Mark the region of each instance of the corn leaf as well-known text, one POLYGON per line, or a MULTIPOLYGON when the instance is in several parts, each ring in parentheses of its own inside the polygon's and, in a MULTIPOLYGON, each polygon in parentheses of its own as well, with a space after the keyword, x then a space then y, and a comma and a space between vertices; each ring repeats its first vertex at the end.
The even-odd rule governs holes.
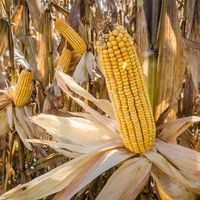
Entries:
POLYGON ((66 149, 72 152, 75 152, 79 154, 84 154, 89 153, 93 151, 99 150, 106 147, 112 147, 110 146, 117 147, 121 147, 123 146, 122 143, 118 142, 114 142, 107 144, 94 145, 90 145, 72 144, 59 142, 46 140, 34 139, 27 139, 27 141, 31 143, 42 144, 48 145, 53 148, 66 149))
POLYGON ((45 129, 49 133, 53 136, 64 138, 73 143, 78 144, 99 144, 108 143, 112 141, 120 141, 120 139, 118 135, 113 133, 112 131, 107 128, 102 126, 98 123, 96 123, 92 121, 77 117, 66 117, 68 118, 55 116, 54 115, 40 114, 40 115, 32 117, 31 120, 34 123, 45 129))
POLYGON ((134 158, 125 162, 122 166, 117 169, 107 182, 103 189, 100 193, 97 198, 97 200, 109 200, 113 199, 118 200, 131 199, 135 199, 147 183, 150 176, 151 170, 151 164, 147 159, 143 158, 134 158))
POLYGON ((7 107, 7 119, 9 126, 10 130, 13 130, 14 126, 13 117, 13 108, 12 104, 9 104, 7 107))
POLYGON ((172 120, 167 122, 164 124, 161 125, 156 129, 160 130, 161 128, 161 132, 158 134, 158 138, 159 138, 163 140, 169 142, 176 143, 176 140, 179 135, 180 135, 188 128, 194 123, 200 121, 200 117, 196 116, 190 116, 188 117, 180 118, 176 120, 172 120))
POLYGON ((157 140, 155 144, 156 149, 171 163, 182 171, 188 172, 192 174, 195 174, 200 175, 200 153, 188 148, 186 148, 182 146, 174 144, 170 144, 157 140), (190 163, 191 164, 186 164, 186 163, 190 163))
POLYGON ((0 110, 1 110, 6 107, 7 107, 8 104, 12 102, 10 94, 5 92, 6 91, 0 90, 0 110))
POLYGON ((172 178, 171 178, 161 171, 160 169, 153 165, 151 174, 153 178, 157 185, 158 192, 161 199, 178 200, 194 200, 198 197, 194 193, 190 191, 186 188, 178 183, 172 178))
POLYGON ((14 120, 14 122, 15 128, 20 138, 28 150, 29 149, 31 151, 32 151, 32 147, 31 144, 26 141, 26 139, 28 139, 27 133, 26 132, 21 125, 18 120, 16 116, 14 115, 13 114, 14 120))
POLYGON ((63 83, 66 84, 69 89, 79 95, 91 101, 92 102, 99 108, 107 114, 112 118, 114 118, 114 114, 112 104, 107 100, 96 99, 95 97, 90 94, 84 89, 77 84, 76 83, 71 77, 67 75, 60 71, 57 71, 56 76, 58 80, 59 77, 62 81, 63 79, 63 83))
POLYGON ((2 136, 6 135, 9 131, 9 126, 7 118, 7 113, 5 109, 1 109, 3 110, 0 110, 0 136, 2 136))
POLYGON ((27 195, 29 199, 34 200, 53 194, 60 191, 60 190, 64 189, 60 195, 64 195, 65 200, 69 199, 76 193, 80 190, 95 178, 102 173, 113 166, 132 156, 132 154, 128 154, 126 150, 113 150, 107 151, 104 149, 100 152, 94 152, 91 154, 87 154, 76 158, 64 164, 41 176, 36 178, 28 183, 21 185, 7 192, 0 196, 0 200, 6 200, 4 199, 15 200, 17 198, 21 200, 27 200, 27 195))
MULTIPOLYGON (((157 76, 157 98, 155 115, 156 121, 160 115, 168 106, 182 86, 182 83, 184 78, 184 74, 186 67, 186 55, 184 43, 181 32, 180 27, 176 24, 179 24, 178 13, 176 3, 176 1, 172 1, 164 0, 162 3, 160 22, 159 41, 158 63, 157 67, 158 71, 157 76)), ((176 108, 170 112, 172 113, 169 118, 174 119, 176 116, 176 108)))
MULTIPOLYGON (((69 90, 65 84, 65 83, 62 78, 58 75, 57 77, 56 75, 57 81, 57 82, 60 88, 70 97, 83 108, 88 112, 92 114, 95 119, 97 120, 103 125, 107 127, 113 131, 113 132, 117 132, 116 127, 113 127, 113 124, 98 112, 92 108, 84 102, 78 98, 74 97, 69 90)), ((57 72, 56 74, 58 74, 57 72)))
POLYGON ((152 152, 144 153, 144 154, 153 164, 170 177, 174 179, 180 184, 190 190, 197 194, 200 194, 200 175, 194 175, 190 173, 181 171, 179 170, 169 162, 161 155, 155 152, 151 151, 152 152))

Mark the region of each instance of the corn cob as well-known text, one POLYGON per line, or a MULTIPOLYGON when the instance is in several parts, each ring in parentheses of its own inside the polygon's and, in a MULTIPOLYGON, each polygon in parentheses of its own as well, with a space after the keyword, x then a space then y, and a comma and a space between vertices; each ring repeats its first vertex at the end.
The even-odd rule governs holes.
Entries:
POLYGON ((122 139, 126 147, 131 151, 135 153, 139 153, 147 151, 151 149, 153 145, 155 136, 155 124, 149 99, 143 76, 142 69, 139 63, 133 43, 132 39, 128 34, 125 29, 118 25, 111 33, 111 31, 107 34, 103 34, 97 42, 97 49, 100 59, 100 63, 102 67, 102 70, 105 76, 106 82, 108 89, 109 95, 113 105, 116 119, 119 127, 119 132, 122 139))
POLYGON ((83 54, 87 51, 87 46, 83 39, 79 36, 77 32, 66 22, 62 19, 57 18, 55 22, 55 26, 57 31, 65 37, 66 39, 70 44, 78 53, 83 54))
POLYGON ((16 106, 23 106, 27 103, 29 99, 31 94, 32 80, 32 72, 28 70, 24 70, 20 73, 16 87, 13 94, 13 101, 16 106))
POLYGON ((72 56, 72 54, 70 50, 65 47, 64 47, 62 51, 62 53, 59 59, 58 65, 62 66, 63 72, 66 73, 68 71, 72 56))

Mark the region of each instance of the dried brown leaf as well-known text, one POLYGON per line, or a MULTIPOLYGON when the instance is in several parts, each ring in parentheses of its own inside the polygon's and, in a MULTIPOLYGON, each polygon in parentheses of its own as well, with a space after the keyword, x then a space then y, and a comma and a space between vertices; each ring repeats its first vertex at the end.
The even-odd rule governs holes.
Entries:
POLYGON ((153 165, 151 174, 154 180, 158 186, 158 192, 162 200, 193 200, 197 199, 197 197, 194 193, 190 191, 180 184, 176 182, 173 178, 171 178, 161 171, 160 169, 153 165), (165 192, 165 194, 162 193, 165 192), (167 194, 167 198, 166 196, 167 194))
MULTIPOLYGON (((65 74, 60 71, 58 71, 56 72, 56 76, 58 83, 59 87, 60 86, 64 84, 67 85, 68 88, 77 94, 89 100, 95 104, 96 106, 102 110, 112 118, 114 119, 114 114, 112 104, 107 100, 96 99, 95 97, 90 94, 84 89, 77 84, 75 82, 71 77, 65 74), (61 82, 62 80, 62 84, 61 82)), ((64 86, 63 88, 60 89, 64 89, 64 86)), ((67 91, 65 90, 64 90, 65 92, 67 91)), ((79 75, 80 77, 80 74, 79 75)))
POLYGON ((1 110, 6 107, 8 106, 6 105, 8 105, 12 102, 11 95, 12 94, 5 92, 7 91, 1 90, 0 91, 0 110, 1 110))
POLYGON ((12 22, 14 23, 13 32, 16 33, 18 28, 19 28, 19 25, 22 18, 22 14, 24 9, 24 5, 20 2, 22 1, 19 1, 14 14, 12 18, 12 22))
POLYGON ((7 46, 8 40, 7 41, 8 27, 7 23, 4 19, 0 19, 0 54, 1 56, 7 46))
POLYGON ((26 132, 19 122, 16 116, 14 115, 13 114, 15 128, 20 138, 28 150, 29 149, 31 152, 32 150, 32 148, 31 144, 26 141, 26 139, 28 139, 27 133, 26 132))
POLYGON ((32 1, 28 1, 26 2, 28 6, 28 8, 30 12, 30 14, 35 22, 37 26, 38 27, 39 27, 41 23, 40 19, 41 20, 40 18, 42 14, 43 9, 42 8, 41 1, 39 0, 30 0, 32 1))
MULTIPOLYGON (((157 78, 158 76, 157 85, 157 97, 155 117, 157 120, 162 112, 167 108, 174 97, 182 86, 182 84, 186 67, 186 55, 183 38, 182 38, 177 12, 176 1, 172 1, 164 0, 162 3, 162 11, 160 21, 159 49, 158 56, 158 71, 157 78)), ((171 113, 171 119, 176 117, 176 107, 171 113)))
POLYGON ((106 184, 96 199, 99 200, 109 200, 113 199, 118 200, 124 200, 124 199, 128 200, 135 199, 142 190, 147 183, 150 176, 151 170, 151 163, 145 158, 133 158, 123 163, 123 165, 117 169, 107 182, 106 184))
POLYGON ((75 180, 71 187, 75 187, 75 189, 68 187, 67 187, 62 191, 55 196, 54 199, 55 200, 66 200, 71 198, 75 193, 79 191, 90 182, 100 174, 102 173, 111 167, 131 157, 131 154, 124 154, 123 150, 122 150, 111 150, 106 153, 105 152, 99 160, 93 160, 93 162, 90 166, 86 173, 82 173, 77 181, 77 183, 75 180))
POLYGON ((67 117, 67 118, 44 114, 40 114, 40 115, 31 117, 31 121, 34 123, 45 129, 50 134, 55 137, 59 137, 56 139, 63 138, 64 138, 71 143, 78 144, 96 144, 109 143, 113 141, 120 141, 120 137, 107 128, 96 122, 77 117, 67 117), (51 126, 48 125, 50 124, 51 126))
MULTIPOLYGON (((199 26, 200 20, 199 22, 200 16, 200 2, 198 1, 192 0, 194 1, 189 1, 187 2, 187 6, 188 10, 187 15, 188 22, 187 27, 187 39, 189 39, 193 41, 194 42, 192 43, 197 42, 200 40, 199 31, 199 26)), ((199 49, 189 48, 187 48, 187 68, 189 72, 190 74, 191 72, 193 82, 196 90, 198 93, 199 89, 199 85, 200 81, 199 75, 200 73, 199 66, 199 60, 200 54, 199 49)))
POLYGON ((200 117, 196 116, 190 116, 188 117, 180 118, 176 120, 172 120, 167 122, 164 124, 161 125, 156 129, 160 130, 161 128, 161 132, 158 134, 158 138, 159 138, 163 140, 169 142, 176 143, 176 140, 179 135, 180 135, 188 128, 194 123, 200 121, 200 117))
POLYGON ((10 104, 6 107, 7 109, 7 119, 9 126, 10 130, 13 130, 14 126, 13 117, 13 108, 12 104, 10 104))
POLYGON ((0 109, 0 136, 5 136, 9 131, 9 126, 7 118, 7 114, 6 109, 2 109, 1 111, 0 109))
POLYGON ((151 162, 163 172, 170 177, 174 179, 180 184, 197 194, 200 194, 200 175, 194 175, 190 173, 181 171, 179 170, 169 162, 161 155, 155 152, 151 151, 143 154, 151 161, 151 162))
POLYGON ((21 185, 7 192, 0 196, 0 200, 10 199, 11 200, 15 200, 16 196, 21 200, 27 200, 27 197, 32 200, 40 199, 41 198, 60 191, 60 190, 64 189, 57 199, 61 199, 63 194, 65 200, 70 198, 85 186, 99 175, 108 169, 125 160, 132 156, 132 154, 127 154, 127 151, 121 150, 111 150, 107 151, 104 149, 100 152, 94 152, 88 155, 88 154, 78 157, 64 164, 41 176, 36 178, 28 183, 21 185))
POLYGON ((156 149, 171 163, 175 166, 182 171, 184 171, 196 175, 194 174, 200 175, 200 153, 197 152, 191 149, 183 147, 179 145, 174 144, 170 144, 157 140, 157 141, 155 144, 156 149), (188 163, 190 164, 185 164, 188 163))

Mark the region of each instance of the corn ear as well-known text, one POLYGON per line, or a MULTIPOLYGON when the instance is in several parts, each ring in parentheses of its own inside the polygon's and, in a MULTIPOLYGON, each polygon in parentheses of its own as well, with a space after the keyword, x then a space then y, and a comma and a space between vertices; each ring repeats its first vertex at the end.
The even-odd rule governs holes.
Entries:
POLYGON ((99 55, 103 73, 104 73, 108 89, 109 95, 114 107, 115 116, 119 127, 119 132, 122 139, 126 147, 131 151, 135 153, 139 153, 147 151, 151 149, 154 143, 155 133, 155 124, 149 99, 147 91, 144 80, 142 69, 140 65, 132 39, 123 27, 119 26, 112 31, 107 34, 103 34, 97 43, 97 50, 99 55))
POLYGON ((25 105, 28 101, 29 100, 31 95, 32 79, 32 72, 28 70, 24 70, 20 73, 16 87, 13 94, 13 101, 15 105, 20 107, 25 105))
POLYGON ((83 39, 79 36, 77 32, 64 20, 59 18, 57 18, 55 22, 55 26, 57 31, 65 37, 66 39, 70 44, 78 53, 83 54, 87 51, 87 46, 83 39))

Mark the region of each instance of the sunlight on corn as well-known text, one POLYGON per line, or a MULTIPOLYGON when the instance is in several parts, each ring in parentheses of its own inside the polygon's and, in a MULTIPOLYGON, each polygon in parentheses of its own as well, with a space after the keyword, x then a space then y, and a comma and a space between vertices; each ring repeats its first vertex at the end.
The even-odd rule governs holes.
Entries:
POLYGON ((124 28, 118 25, 115 29, 107 34, 102 34, 97 42, 97 48, 103 73, 104 73, 109 94, 111 100, 113 104, 116 118, 119 127, 119 131, 125 145, 129 150, 135 153, 139 153, 147 151, 151 149, 154 143, 155 133, 155 124, 149 99, 143 76, 142 69, 139 63, 133 43, 132 39, 124 28))

